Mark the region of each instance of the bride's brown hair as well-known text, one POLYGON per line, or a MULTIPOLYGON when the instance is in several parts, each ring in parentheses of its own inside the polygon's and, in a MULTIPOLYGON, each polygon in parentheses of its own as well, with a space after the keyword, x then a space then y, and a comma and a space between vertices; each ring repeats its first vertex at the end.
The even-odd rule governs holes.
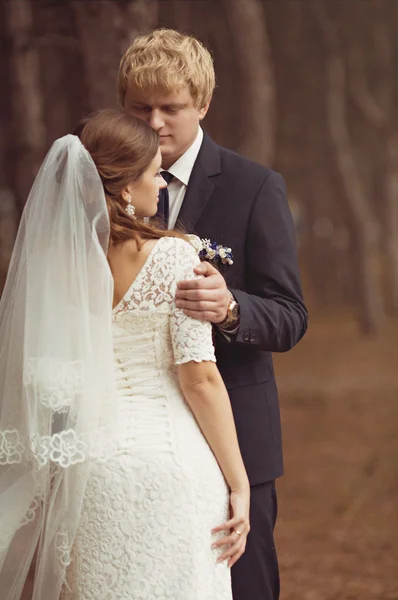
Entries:
POLYGON ((110 238, 113 245, 117 245, 134 238, 140 250, 142 240, 161 238, 165 236, 184 237, 180 233, 173 231, 166 231, 155 226, 145 224, 142 220, 130 218, 125 211, 127 204, 122 195, 122 191, 131 183, 138 180, 148 168, 159 148, 159 136, 146 122, 133 116, 122 110, 107 108, 93 113, 82 119, 75 129, 73 133, 78 136, 93 160, 103 183, 111 224, 110 238))

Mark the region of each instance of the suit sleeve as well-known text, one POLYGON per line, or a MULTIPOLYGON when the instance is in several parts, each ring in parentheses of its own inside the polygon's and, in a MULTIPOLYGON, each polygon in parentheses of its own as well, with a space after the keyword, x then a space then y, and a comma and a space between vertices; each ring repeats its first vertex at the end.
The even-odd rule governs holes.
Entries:
POLYGON ((308 315, 302 296, 293 221, 287 201, 284 180, 280 174, 273 172, 265 179, 254 201, 247 232, 245 261, 247 270, 246 291, 230 288, 240 306, 240 328, 230 343, 257 345, 264 350, 272 352, 283 352, 292 348, 303 336, 307 328, 308 315))

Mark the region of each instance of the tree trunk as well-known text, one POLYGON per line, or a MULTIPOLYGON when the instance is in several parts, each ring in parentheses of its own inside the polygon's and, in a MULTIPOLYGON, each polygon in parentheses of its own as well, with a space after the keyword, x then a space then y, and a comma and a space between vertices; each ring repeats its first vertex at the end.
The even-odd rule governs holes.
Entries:
POLYGON ((34 178, 38 170, 45 146, 45 130, 43 118, 43 109, 40 85, 40 73, 38 52, 33 42, 34 38, 32 14, 32 4, 27 0, 15 0, 5 3, 5 18, 11 42, 10 63, 11 88, 13 115, 12 135, 10 137, 10 163, 12 167, 11 175, 20 213, 22 210, 34 178))
POLYGON ((272 164, 275 150, 276 123, 275 86, 272 60, 266 25, 266 18, 262 3, 258 0, 224 0, 225 12, 232 34, 232 42, 235 46, 241 73, 240 84, 244 92, 244 98, 241 112, 244 123, 244 136, 239 148, 240 152, 246 156, 266 165, 272 164))
POLYGON ((362 330, 369 335, 375 333, 380 329, 383 318, 383 304, 376 263, 377 254, 376 249, 377 232, 376 221, 371 209, 371 205, 354 160, 347 120, 346 94, 347 90, 346 79, 346 68, 340 46, 333 23, 320 5, 315 1, 313 6, 323 33, 328 52, 327 66, 328 84, 327 99, 330 133, 336 156, 336 160, 351 215, 354 238, 354 245, 353 250, 359 296, 359 319, 362 330))
POLYGON ((10 72, 9 57, 11 46, 11 42, 9 33, 6 27, 5 16, 5 7, 3 2, 0 2, 0 38, 2 41, 2 51, 0 54, 0 79, 5 93, 0 93, 0 127, 2 134, 0 137, 0 188, 7 187, 8 183, 7 154, 7 147, 10 137, 10 125, 12 118, 12 113, 11 96, 9 92, 11 84, 10 81, 10 72))
POLYGON ((363 17, 360 25, 363 30, 367 29, 373 33, 375 51, 371 56, 377 68, 377 85, 372 86, 378 91, 377 95, 371 89, 370 78, 366 72, 362 55, 357 44, 353 43, 351 30, 347 32, 349 51, 350 80, 351 82, 350 91, 367 124, 374 128, 380 138, 382 152, 380 177, 382 190, 378 203, 378 218, 382 232, 381 240, 386 308, 389 314, 394 315, 398 314, 398 145, 398 137, 396 133, 396 123, 397 117, 396 100, 394 92, 397 88, 395 81, 394 53, 393 48, 395 41, 389 22, 394 23, 397 16, 396 9, 389 4, 380 3, 373 7, 375 11, 363 17))
POLYGON ((116 107, 118 103, 117 92, 117 77, 120 60, 123 53, 137 35, 150 29, 155 25, 156 13, 156 6, 153 0, 137 0, 127 3, 122 3, 109 0, 103 0, 99 2, 73 2, 84 61, 84 67, 90 111, 110 106, 116 107), (104 52, 104 39, 107 39, 106 50, 104 52), (108 34, 111 29, 112 35, 108 34))
POLYGON ((398 315, 398 136, 391 123, 386 144, 385 195, 384 193, 385 207, 384 214, 382 218, 383 224, 383 231, 382 240, 386 265, 386 275, 385 279, 386 285, 386 304, 389 314, 394 315, 398 315))
MULTIPOLYGON (((15 210, 15 199, 12 189, 12 181, 10 181, 10 168, 12 164, 9 160, 9 154, 8 149, 11 138, 10 125, 12 121, 12 111, 11 96, 9 92, 0 94, 0 127, 2 134, 0 137, 0 296, 4 285, 6 274, 11 253, 18 221, 18 211, 15 210)), ((9 33, 6 27, 4 3, 0 3, 0 36, 3 41, 4 52, 0 53, 0 79, 2 82, 4 90, 10 90, 10 74, 9 55, 11 46, 9 33)))
POLYGON ((35 42, 38 49, 40 61, 40 79, 42 99, 44 108, 44 119, 46 131, 46 148, 50 147, 54 140, 72 131, 77 123, 89 110, 87 98, 88 94, 82 62, 81 45, 77 35, 74 9, 71 0, 56 3, 41 1, 37 2, 34 13, 35 33, 35 42))

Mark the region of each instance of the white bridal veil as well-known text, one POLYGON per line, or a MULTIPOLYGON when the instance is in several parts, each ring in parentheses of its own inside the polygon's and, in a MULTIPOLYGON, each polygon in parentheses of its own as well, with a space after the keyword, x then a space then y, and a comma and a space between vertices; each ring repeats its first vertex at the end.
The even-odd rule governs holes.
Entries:
POLYGON ((0 592, 2 600, 19 600, 27 573, 36 555, 36 570, 33 600, 57 600, 71 561, 71 551, 79 520, 86 482, 92 460, 104 460, 111 453, 116 411, 111 329, 113 281, 106 257, 110 227, 102 183, 90 155, 76 136, 67 135, 53 144, 36 178, 23 213, 0 306, 0 592))

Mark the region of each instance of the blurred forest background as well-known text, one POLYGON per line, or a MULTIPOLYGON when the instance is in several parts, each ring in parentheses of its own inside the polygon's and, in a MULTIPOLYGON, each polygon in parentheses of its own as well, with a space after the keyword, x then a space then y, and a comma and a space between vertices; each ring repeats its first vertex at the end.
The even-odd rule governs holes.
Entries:
POLYGON ((2 85, 0 96, 0 290, 4 280, 21 212, 39 164, 55 138, 71 131, 82 115, 103 106, 117 106, 116 78, 120 57, 136 35, 164 25, 194 34, 208 46, 214 55, 218 86, 204 127, 217 141, 281 172, 286 180, 297 233, 305 295, 311 313, 309 333, 291 353, 276 357, 283 423, 286 473, 279 483, 280 513, 276 533, 282 577, 282 600, 398 600, 396 567, 398 560, 398 446, 396 428, 398 417, 398 116, 398 0, 0 0, 0 78, 2 85))

